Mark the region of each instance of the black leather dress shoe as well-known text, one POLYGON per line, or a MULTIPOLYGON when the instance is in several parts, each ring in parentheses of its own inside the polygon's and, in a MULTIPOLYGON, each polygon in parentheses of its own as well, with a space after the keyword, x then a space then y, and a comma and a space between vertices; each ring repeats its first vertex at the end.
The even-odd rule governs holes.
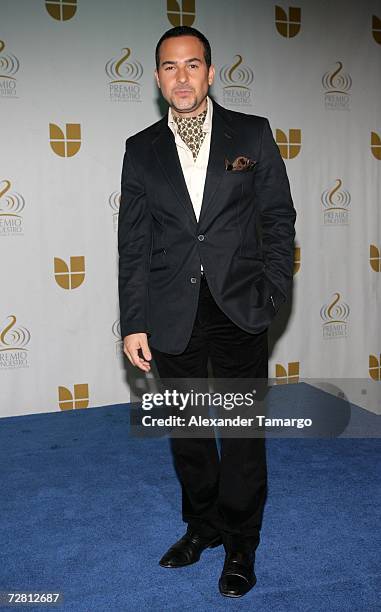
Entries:
POLYGON ((240 597, 246 594, 256 583, 256 577, 254 571, 255 552, 227 552, 224 565, 219 582, 219 590, 222 595, 229 597, 240 597))
POLYGON ((221 538, 218 534, 212 538, 206 538, 188 529, 185 535, 173 545, 169 549, 164 555, 159 562, 162 567, 171 568, 181 567, 195 563, 199 560, 202 552, 207 548, 213 548, 220 545, 222 542, 221 538))

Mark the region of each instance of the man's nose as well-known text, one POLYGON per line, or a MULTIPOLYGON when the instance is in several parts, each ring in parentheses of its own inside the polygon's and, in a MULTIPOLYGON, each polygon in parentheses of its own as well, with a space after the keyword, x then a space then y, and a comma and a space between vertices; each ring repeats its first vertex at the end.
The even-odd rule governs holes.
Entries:
POLYGON ((180 82, 186 82, 188 78, 186 67, 178 67, 177 74, 177 80, 180 82))

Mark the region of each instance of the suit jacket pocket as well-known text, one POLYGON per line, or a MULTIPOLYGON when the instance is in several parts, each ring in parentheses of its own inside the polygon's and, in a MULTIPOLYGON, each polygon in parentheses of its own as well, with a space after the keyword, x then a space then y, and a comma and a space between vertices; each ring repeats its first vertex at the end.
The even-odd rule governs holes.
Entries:
POLYGON ((254 175, 254 171, 252 170, 248 170, 250 171, 225 171, 224 175, 226 178, 226 180, 234 182, 234 181, 239 182, 249 181, 253 179, 254 175))
POLYGON ((155 249, 151 254, 150 263, 150 272, 153 272, 167 269, 168 267, 167 252, 165 248, 155 249))
POLYGON ((271 303, 270 292, 269 287, 267 282, 263 275, 255 282, 252 288, 252 306, 255 308, 264 308, 269 309, 269 312, 271 312, 272 302, 271 303))
POLYGON ((238 255, 238 259, 251 260, 254 262, 259 262, 264 265, 262 249, 255 246, 248 245, 244 244, 241 244, 238 255))

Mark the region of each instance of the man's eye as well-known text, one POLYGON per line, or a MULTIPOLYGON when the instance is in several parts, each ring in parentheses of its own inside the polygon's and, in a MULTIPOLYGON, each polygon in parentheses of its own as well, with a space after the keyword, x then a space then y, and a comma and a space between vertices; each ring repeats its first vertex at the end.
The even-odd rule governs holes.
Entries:
POLYGON ((198 68, 198 64, 190 64, 189 66, 193 69, 194 68, 198 68))
POLYGON ((168 71, 173 69, 175 67, 171 66, 166 66, 165 69, 165 71, 168 71))

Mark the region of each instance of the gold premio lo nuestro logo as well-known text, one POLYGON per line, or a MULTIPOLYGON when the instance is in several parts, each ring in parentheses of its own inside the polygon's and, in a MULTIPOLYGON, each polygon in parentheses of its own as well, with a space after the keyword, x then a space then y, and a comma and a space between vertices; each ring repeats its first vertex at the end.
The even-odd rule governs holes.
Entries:
POLYGON ((275 367, 276 384, 294 384, 299 382, 300 361, 295 362, 288 362, 287 366, 286 368, 283 364, 277 363, 275 367))
POLYGON ((114 337, 115 341, 115 351, 117 355, 123 355, 123 342, 121 336, 120 318, 113 322, 112 329, 112 333, 114 337))
POLYGON ((59 21, 66 21, 71 19, 75 15, 77 8, 77 0, 46 0, 45 4, 47 11, 52 18, 59 21))
POLYGON ((323 191, 321 198, 321 202, 323 206, 324 222, 325 225, 349 225, 349 208, 351 201, 351 196, 348 190, 342 188, 342 180, 338 178, 335 182, 334 186, 327 190, 323 191))
POLYGON ((325 91, 324 98, 325 108, 329 110, 350 110, 350 92, 352 85, 352 79, 350 75, 343 71, 343 66, 342 62, 338 61, 336 63, 336 67, 333 71, 329 71, 324 74, 322 78, 322 84, 325 91))
POLYGON ((192 26, 194 22, 196 13, 195 12, 195 0, 184 0, 180 1, 174 0, 167 0, 167 15, 168 19, 172 26, 192 26))
POLYGON ((131 49, 126 47, 121 50, 121 56, 110 60, 106 64, 105 69, 106 73, 109 78, 109 90, 110 100, 115 101, 128 101, 141 102, 141 89, 140 80, 143 74, 143 68, 141 63, 137 60, 129 61, 131 54, 131 49))
POLYGON ((323 337, 326 339, 339 338, 346 337, 348 332, 348 320, 350 312, 349 305, 342 300, 339 292, 336 292, 332 301, 328 304, 323 306, 320 311, 320 315, 323 322, 323 337))
POLYGON ((237 54, 234 59, 233 63, 230 65, 224 65, 220 70, 219 74, 221 83, 223 84, 223 95, 224 103, 231 106, 246 106, 251 104, 251 90, 250 86, 254 79, 254 74, 251 68, 244 64, 242 55, 237 54))
POLYGON ((70 256, 70 266, 63 259, 56 257, 54 259, 54 276, 57 283, 61 288, 68 290, 78 288, 83 282, 85 278, 85 256, 70 256))
POLYGON ((275 22, 276 28, 279 34, 286 38, 290 38, 294 37, 299 33, 301 25, 301 9, 298 7, 289 7, 287 15, 286 11, 280 6, 275 6, 275 22))
POLYGON ((30 341, 31 335, 29 331, 26 327, 20 325, 16 325, 17 321, 16 316, 12 314, 7 317, 8 321, 3 325, 0 326, 0 369, 15 369, 28 367, 28 345, 30 341))
POLYGON ((89 404, 89 389, 88 384, 74 384, 73 393, 67 387, 61 386, 58 387, 58 398, 59 406, 62 411, 69 410, 87 408, 89 404))
POLYGON ((81 128, 80 124, 66 124, 65 129, 65 133, 57 124, 50 123, 49 125, 50 145, 52 150, 60 157, 72 157, 80 150, 81 144, 81 128))
POLYGON ((21 235, 23 234, 23 219, 20 213, 22 212, 25 206, 25 201, 22 195, 17 192, 12 190, 12 186, 11 181, 4 179, 0 181, 0 236, 21 235))
POLYGON ((118 222, 119 210, 120 206, 121 192, 119 191, 114 191, 110 196, 108 200, 108 203, 113 212, 113 224, 114 232, 116 232, 118 228, 118 222))
POLYGON ((4 53, 5 45, 4 41, 0 40, 0 97, 17 98, 17 81, 15 76, 20 68, 20 63, 16 56, 10 53, 4 53))

